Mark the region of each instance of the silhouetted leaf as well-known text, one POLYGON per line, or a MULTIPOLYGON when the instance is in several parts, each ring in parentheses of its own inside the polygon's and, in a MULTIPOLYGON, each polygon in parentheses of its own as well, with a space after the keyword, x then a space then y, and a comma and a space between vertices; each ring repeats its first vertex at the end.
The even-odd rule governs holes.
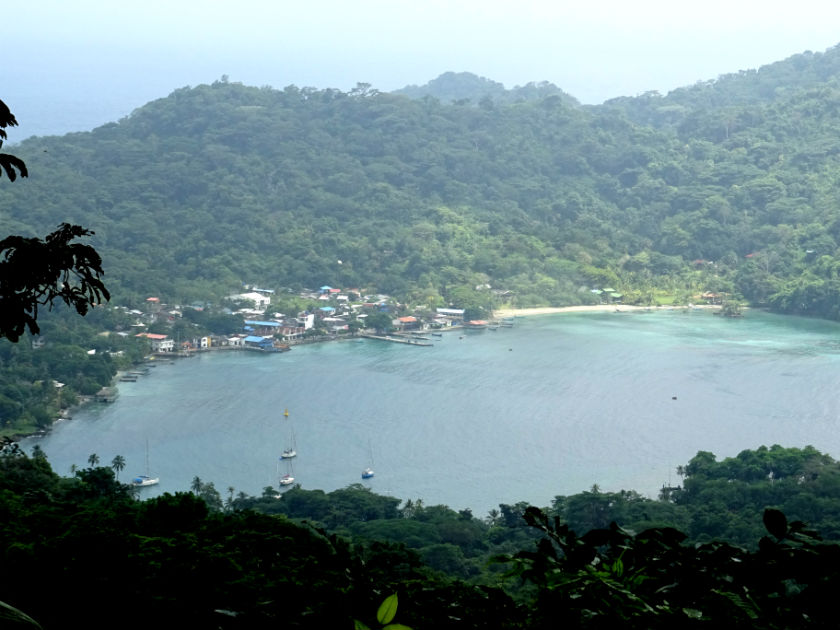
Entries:
POLYGON ((0 167, 12 182, 18 177, 18 170, 21 177, 28 177, 28 171, 24 162, 19 158, 10 154, 0 154, 0 167))
POLYGON ((7 628, 11 628, 18 627, 41 628, 40 624, 21 611, 9 605, 4 602, 0 601, 0 627, 7 628))
POLYGON ((778 510, 770 508, 765 510, 763 517, 763 520, 765 527, 769 533, 778 539, 784 538, 787 532, 787 520, 784 514, 778 510))

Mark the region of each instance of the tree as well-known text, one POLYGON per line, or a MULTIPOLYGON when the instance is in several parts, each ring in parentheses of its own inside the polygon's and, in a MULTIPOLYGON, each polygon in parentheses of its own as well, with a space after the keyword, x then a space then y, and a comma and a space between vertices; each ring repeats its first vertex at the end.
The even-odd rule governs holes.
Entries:
POLYGON ((392 323, 393 319, 391 315, 385 312, 377 312, 375 313, 371 313, 366 319, 365 326, 369 328, 373 328, 378 332, 390 332, 393 328, 392 323))
POLYGON ((93 453, 88 458, 88 463, 89 463, 91 467, 93 467, 97 466, 100 460, 97 454, 93 453))
MULTIPOLYGON (((0 335, 16 343, 27 328, 35 335, 40 331, 37 320, 39 306, 52 305, 59 301, 71 306, 82 316, 93 306, 111 297, 100 278, 103 274, 101 257, 92 246, 72 241, 78 238, 91 236, 95 233, 81 226, 62 223, 57 230, 43 238, 11 235, 0 241, 0 335)), ((0 174, 4 171, 11 182, 19 175, 27 178, 28 172, 24 162, 12 154, 0 154, 0 174)), ((0 147, 6 136, 5 127, 18 125, 6 104, 0 101, 0 147)))
POLYGON ((124 457, 120 455, 116 455, 113 459, 111 463, 111 468, 116 472, 118 476, 121 471, 125 468, 126 462, 124 457))

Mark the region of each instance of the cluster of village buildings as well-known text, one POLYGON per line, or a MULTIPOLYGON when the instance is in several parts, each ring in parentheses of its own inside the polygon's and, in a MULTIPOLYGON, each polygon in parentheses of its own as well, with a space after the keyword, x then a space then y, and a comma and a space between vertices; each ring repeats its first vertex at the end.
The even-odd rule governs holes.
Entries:
MULTIPOLYGON (((362 297, 358 289, 339 289, 323 285, 318 291, 305 291, 301 297, 322 302, 323 306, 298 313, 291 317, 278 313, 269 316, 274 290, 251 288, 248 292, 230 296, 232 302, 254 305, 234 311, 245 318, 243 332, 230 336, 209 335, 187 340, 177 340, 166 334, 135 332, 135 336, 148 339, 153 353, 185 353, 213 348, 237 348, 267 351, 287 351, 290 345, 305 337, 308 330, 319 329, 332 336, 349 333, 353 321, 360 330, 365 328, 365 319, 373 312, 393 313, 398 307, 385 295, 362 297), (351 296, 361 298, 356 301, 350 300, 351 296)), ((423 319, 410 315, 392 318, 391 325, 395 331, 407 331, 449 327, 463 323, 464 309, 439 308, 432 317, 423 319)), ((156 297, 146 299, 146 311, 134 310, 129 312, 138 317, 137 328, 144 328, 151 322, 173 322, 182 315, 181 307, 169 308, 156 297)), ((201 309, 200 305, 187 307, 201 309)))

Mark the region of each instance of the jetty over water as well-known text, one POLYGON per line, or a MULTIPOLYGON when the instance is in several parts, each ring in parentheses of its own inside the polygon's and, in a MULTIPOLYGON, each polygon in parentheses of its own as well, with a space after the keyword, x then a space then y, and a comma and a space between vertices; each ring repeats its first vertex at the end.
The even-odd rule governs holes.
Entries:
POLYGON ((405 336, 388 335, 362 334, 359 336, 366 338, 398 343, 415 346, 432 346, 435 344, 405 336))
POLYGON ((94 395, 94 399, 96 402, 111 403, 115 401, 119 392, 115 388, 109 387, 103 387, 94 395))

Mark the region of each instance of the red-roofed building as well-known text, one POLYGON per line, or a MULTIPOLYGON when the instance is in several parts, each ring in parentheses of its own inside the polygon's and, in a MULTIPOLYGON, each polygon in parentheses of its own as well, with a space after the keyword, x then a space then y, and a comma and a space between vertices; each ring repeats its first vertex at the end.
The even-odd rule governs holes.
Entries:
POLYGON ((412 316, 406 316, 398 318, 399 325, 402 330, 406 330, 415 329, 419 327, 419 322, 416 317, 412 316))
POLYGON ((149 312, 153 313, 157 313, 161 308, 160 299, 157 297, 150 297, 146 299, 146 304, 149 312))

